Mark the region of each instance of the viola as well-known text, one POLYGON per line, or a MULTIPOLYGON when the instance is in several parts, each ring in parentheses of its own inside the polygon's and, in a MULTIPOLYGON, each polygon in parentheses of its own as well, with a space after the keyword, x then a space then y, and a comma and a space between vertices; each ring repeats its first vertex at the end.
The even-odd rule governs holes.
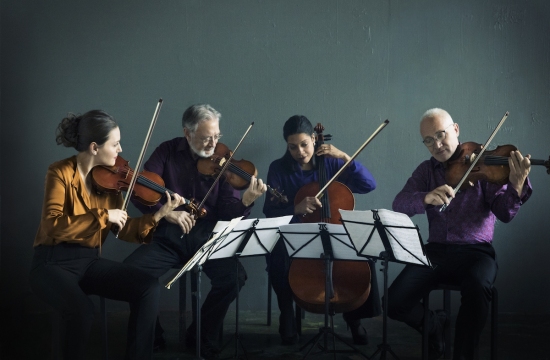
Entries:
MULTIPOLYGON (((476 164, 460 187, 462 189, 468 186, 473 186, 473 183, 480 180, 485 180, 492 183, 503 185, 507 183, 510 172, 508 161, 510 157, 510 152, 518 149, 515 146, 510 144, 498 146, 493 150, 485 150, 476 164)), ((446 167, 445 176, 447 184, 452 187, 456 187, 462 179, 464 175, 483 148, 483 145, 473 142, 466 142, 459 145, 451 158, 446 163, 446 167)), ((548 160, 544 160, 530 159, 531 165, 541 165, 547 167, 547 173, 550 174, 550 156, 548 160)))
MULTIPOLYGON (((117 193, 128 190, 129 184, 134 172, 127 161, 118 155, 114 166, 95 166, 92 170, 92 180, 96 189, 98 192, 117 193)), ((164 181, 158 174, 147 171, 142 171, 137 176, 137 180, 131 195, 141 203, 148 206, 152 206, 158 203, 166 191, 171 195, 175 193, 164 187, 164 181)), ((199 209, 194 199, 189 200, 185 199, 185 207, 195 218, 204 217, 207 211, 203 208, 199 209)))
MULTIPOLYGON (((365 302, 369 295, 371 286, 370 282, 371 274, 369 264, 364 261, 350 261, 334 260, 332 264, 333 292, 334 297, 329 300, 334 312, 347 312, 355 309, 365 302), (357 281, 356 279, 366 279, 369 281, 357 281)), ((300 307, 311 312, 318 313, 324 313, 325 286, 325 265, 323 260, 299 259, 293 259, 289 271, 289 282, 293 292, 295 300, 300 307)), ((307 223, 316 222, 323 222, 337 224, 341 223, 338 209, 353 210, 355 203, 353 194, 347 186, 337 181, 332 181, 325 191, 320 199, 323 207, 316 209, 313 213, 304 215, 300 220, 307 223)), ((324 163, 324 157, 315 155, 317 166, 319 181, 304 185, 296 194, 294 202, 296 207, 305 197, 314 197, 329 182, 324 163)), ((316 151, 328 136, 323 135, 324 128, 320 123, 315 127, 316 135, 316 151)))
MULTIPOLYGON (((252 162, 243 159, 239 160, 231 159, 232 155, 232 151, 224 144, 219 142, 216 145, 213 155, 207 158, 198 159, 197 166, 199 173, 209 176, 218 176, 223 167, 226 166, 226 170, 222 173, 228 183, 235 189, 242 190, 248 187, 252 176, 257 176, 257 170, 252 162), (228 158, 230 163, 227 165, 228 158)), ((274 198, 281 202, 286 203, 288 202, 288 198, 284 195, 271 187, 267 184, 267 190, 272 194, 274 198)))

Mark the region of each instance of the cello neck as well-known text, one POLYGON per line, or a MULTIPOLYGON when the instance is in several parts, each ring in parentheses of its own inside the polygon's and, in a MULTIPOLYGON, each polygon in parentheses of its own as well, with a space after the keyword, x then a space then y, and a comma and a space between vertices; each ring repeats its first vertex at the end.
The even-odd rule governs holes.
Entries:
MULTIPOLYGON (((330 201, 327 190, 319 193, 317 197, 321 202, 322 206, 321 211, 321 222, 330 222, 331 214, 330 205, 330 201)), ((316 162, 316 166, 318 171, 319 185, 320 189, 324 188, 327 183, 329 179, 327 174, 325 165, 324 156, 320 156, 314 155, 316 162)), ((315 148, 315 152, 324 142, 324 136, 322 132, 324 131, 324 128, 319 122, 315 128, 317 135, 317 140, 315 148)))

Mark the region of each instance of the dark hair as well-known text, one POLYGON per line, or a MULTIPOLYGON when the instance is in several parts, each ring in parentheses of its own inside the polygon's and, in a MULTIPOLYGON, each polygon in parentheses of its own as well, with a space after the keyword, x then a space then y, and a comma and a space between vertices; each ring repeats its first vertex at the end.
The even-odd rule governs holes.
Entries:
POLYGON ((73 147, 79 152, 86 150, 93 141, 100 146, 104 144, 107 140, 110 132, 118 126, 113 117, 104 111, 100 110, 91 110, 82 115, 70 113, 61 121, 56 130, 56 141, 58 145, 62 144, 66 147, 73 147))
POLYGON ((314 133, 314 129, 310 121, 305 116, 301 115, 294 115, 287 120, 284 125, 283 130, 283 135, 286 142, 289 136, 296 134, 304 133, 310 135, 314 133))
POLYGON ((182 127, 188 129, 191 133, 195 132, 198 126, 199 122, 204 121, 211 120, 215 120, 219 121, 221 117, 220 113, 208 104, 196 104, 187 108, 184 112, 182 119, 182 127))
MULTIPOLYGON (((288 119, 285 123, 283 127, 283 136, 286 142, 289 136, 297 134, 305 134, 310 135, 314 133, 314 129, 310 121, 305 116, 301 115, 294 115, 288 119)), ((281 159, 283 168, 290 173, 298 170, 295 160, 292 157, 287 147, 286 151, 281 159)), ((315 156, 312 157, 313 166, 316 167, 315 156)))

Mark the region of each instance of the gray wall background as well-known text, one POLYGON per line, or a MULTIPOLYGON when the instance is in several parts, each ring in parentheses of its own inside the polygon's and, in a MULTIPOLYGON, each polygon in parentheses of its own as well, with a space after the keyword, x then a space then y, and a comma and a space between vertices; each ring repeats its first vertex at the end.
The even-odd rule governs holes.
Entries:
MULTIPOLYGON (((430 107, 446 108, 461 127, 461 140, 484 143, 506 110, 511 114, 493 143, 515 145, 522 151, 542 160, 549 156, 550 114, 550 3, 544 0, 389 1, 329 0, 302 1, 280 0, 199 1, 195 0, 133 1, 1 0, 1 261, 2 311, 33 311, 45 306, 32 295, 27 284, 34 236, 39 223, 45 171, 50 163, 72 155, 75 151, 55 145, 55 128, 66 113, 101 108, 116 116, 122 131, 123 156, 135 164, 158 99, 165 101, 147 154, 163 141, 181 135, 180 115, 188 105, 199 102, 209 103, 222 113, 223 142, 233 148, 252 120, 255 125, 236 156, 254 162, 262 179, 266 177, 269 163, 283 154, 282 123, 294 114, 305 114, 313 123, 322 122, 334 145, 352 155, 384 119, 390 119, 390 125, 358 156, 379 182, 375 192, 356 196, 356 209, 391 208, 392 201, 416 166, 430 155, 420 141, 418 126, 420 115, 430 107)), ((497 223, 495 241, 500 268, 498 280, 501 312, 550 313, 550 269, 548 265, 550 223, 547 208, 549 179, 543 167, 532 168, 533 196, 510 225, 497 223)), ((264 309, 266 301, 266 278, 264 258, 248 258, 243 261, 250 277, 242 293, 242 309, 264 309)), ((136 246, 109 238, 103 251, 106 258, 123 260, 136 246)), ((177 291, 163 291, 161 309, 177 309, 177 291)), ((427 239, 425 215, 412 218, 427 239)), ((262 217, 263 198, 256 203, 252 216, 262 217)), ((390 265, 390 282, 403 265, 390 265)), ((109 310, 126 309, 126 305, 112 302, 109 310)))

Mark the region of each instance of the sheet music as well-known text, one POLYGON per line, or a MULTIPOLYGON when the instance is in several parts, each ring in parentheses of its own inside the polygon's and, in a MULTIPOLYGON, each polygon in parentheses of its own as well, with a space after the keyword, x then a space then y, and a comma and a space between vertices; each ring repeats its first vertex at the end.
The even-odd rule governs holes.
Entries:
MULTIPOLYGON (((170 289, 172 284, 176 281, 186 272, 190 270, 197 264, 202 265, 206 261, 214 246, 219 240, 223 236, 229 233, 238 223, 242 218, 242 216, 237 218, 233 219, 229 222, 224 222, 218 227, 218 231, 204 244, 201 247, 187 262, 171 281, 167 283, 166 288, 170 289)), ((216 228, 218 224, 214 227, 216 228)))
POLYGON ((343 226, 338 224, 314 223, 306 223, 304 224, 292 224, 279 226, 279 230, 284 238, 287 249, 290 256, 296 258, 308 258, 319 259, 324 252, 320 234, 320 225, 324 225, 330 235, 330 240, 335 260, 353 260, 364 261, 368 259, 358 256, 352 243, 343 226))
POLYGON ((273 249, 280 236, 279 231, 279 227, 283 225, 289 224, 293 215, 279 217, 260 219, 258 224, 256 226, 256 233, 252 236, 243 250, 241 256, 263 255, 271 252, 273 249))
POLYGON ((429 259, 425 256, 417 229, 408 215, 401 213, 385 209, 375 209, 377 210, 357 211, 352 211, 340 210, 341 215, 346 227, 355 246, 358 251, 362 250, 363 255, 379 256, 380 252, 385 250, 382 240, 378 231, 374 227, 375 216, 378 215, 380 221, 384 226, 395 259, 403 262, 424 265, 430 265, 429 259), (371 237, 370 241, 366 244, 370 235, 371 237))
MULTIPOLYGON (((199 262, 200 266, 205 263, 207 259, 213 258, 212 255, 215 254, 220 247, 224 242, 224 241, 238 224, 239 224, 243 216, 241 216, 231 220, 225 227, 222 231, 215 234, 214 237, 217 238, 216 242, 212 245, 208 251, 208 256, 202 258, 199 262)), ((223 223, 226 224, 225 220, 223 223)))
MULTIPOLYGON (((210 257, 210 259, 218 259, 233 256, 243 241, 247 231, 257 222, 254 228, 254 232, 239 256, 243 257, 245 256, 264 255, 272 251, 279 237, 279 226, 290 223, 293 215, 280 217, 259 219, 250 219, 242 220, 235 226, 230 234, 217 246, 215 251, 210 257)), ((225 229, 227 222, 220 221, 213 230, 225 229)))
POLYGON ((381 252, 386 250, 381 238, 375 226, 372 210, 362 211, 353 211, 343 210, 339 210, 344 223, 345 227, 357 252, 368 256, 379 257, 381 252))

